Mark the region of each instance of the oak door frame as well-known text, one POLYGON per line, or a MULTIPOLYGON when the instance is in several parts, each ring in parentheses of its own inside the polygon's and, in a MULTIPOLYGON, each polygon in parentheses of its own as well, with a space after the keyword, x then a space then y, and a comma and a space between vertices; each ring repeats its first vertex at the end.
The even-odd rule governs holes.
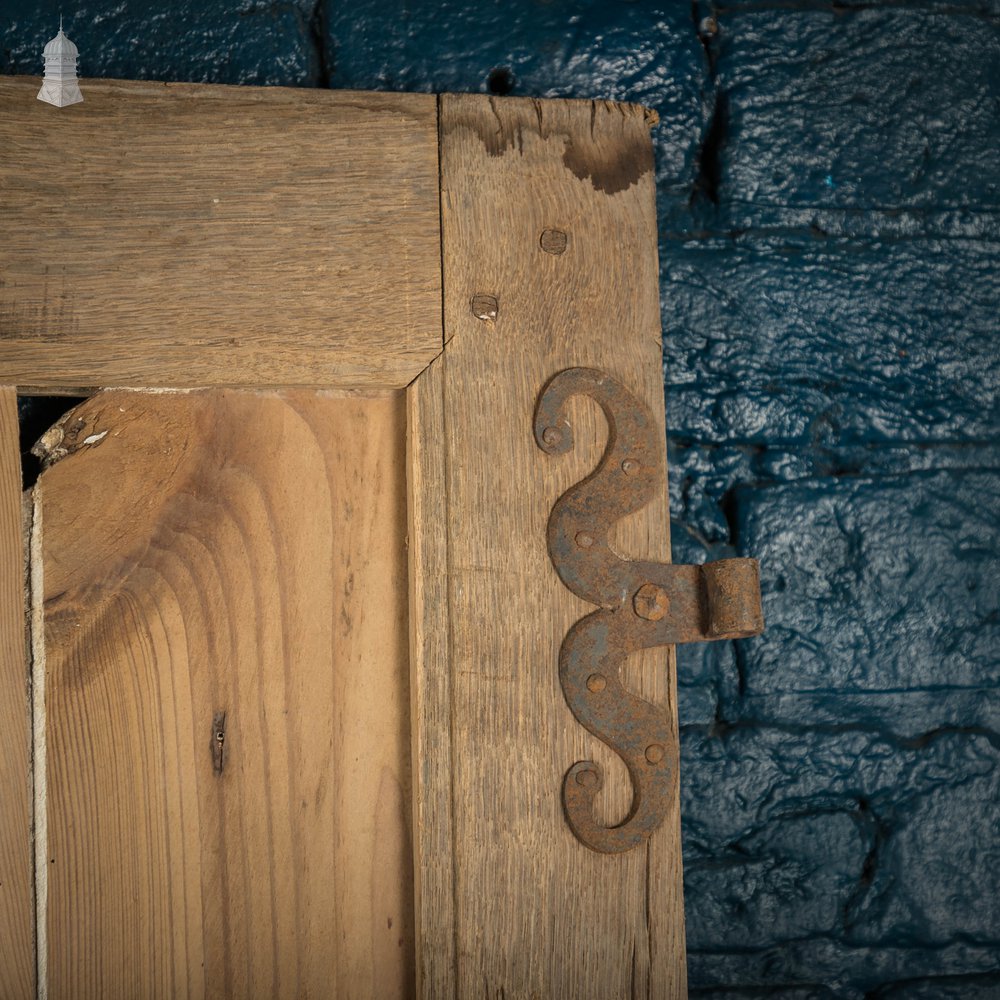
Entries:
MULTIPOLYGON (((559 369, 597 367, 621 379, 664 425, 654 173, 648 109, 614 102, 362 93, 83 80, 84 104, 57 110, 34 100, 38 78, 0 79, 0 103, 18 110, 0 121, 2 209, 17 231, 0 255, 0 383, 41 394, 115 386, 403 389, 407 395, 410 631, 416 956, 419 996, 686 996, 678 790, 675 782, 668 818, 644 847, 620 856, 597 855, 576 841, 563 820, 559 792, 566 767, 585 756, 602 763, 608 778, 600 806, 606 823, 624 815, 632 792, 621 763, 572 718, 558 686, 555 658, 567 629, 590 608, 562 587, 547 558, 544 531, 549 509, 561 492, 592 469, 607 431, 591 403, 573 406, 579 453, 556 461, 537 451, 530 420, 539 389, 559 369), (317 240, 297 242, 286 221, 299 203, 275 168, 286 160, 315 220, 317 240), (276 295, 261 290, 268 265, 250 257, 266 246, 282 247, 276 295), (224 150, 235 121, 241 133, 232 160, 211 159, 213 134, 224 150), (215 304, 205 295, 206 276, 223 283, 215 304), (126 153, 107 148, 114 133, 129 137, 126 153), (113 284, 118 298, 95 297, 104 280, 113 284), (227 203, 233 193, 242 197, 242 214, 227 203)), ((4 631, 0 707, 25 705, 21 542, 9 528, 20 520, 14 392, 8 389, 0 416, 4 631)), ((670 561, 666 483, 659 498, 621 524, 615 543, 631 556, 670 561)), ((630 688, 663 706, 678 738, 673 649, 634 656, 625 669, 630 688)), ((0 845, 30 862, 30 831, 24 828, 30 749, 10 757, 25 774, 2 772, 3 794, 25 806, 0 815, 0 845)), ((35 995, 34 921, 18 906, 0 907, 10 929, 0 940, 31 975, 19 996, 35 995)))

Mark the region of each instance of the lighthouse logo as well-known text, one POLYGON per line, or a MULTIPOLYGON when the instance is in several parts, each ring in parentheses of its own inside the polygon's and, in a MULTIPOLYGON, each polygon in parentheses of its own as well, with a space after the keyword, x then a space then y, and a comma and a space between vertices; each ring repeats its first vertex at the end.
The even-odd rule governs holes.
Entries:
POLYGON ((75 44, 67 38, 63 31, 61 17, 58 34, 45 45, 43 54, 44 60, 44 82, 36 98, 59 107, 82 102, 83 98, 77 79, 77 68, 78 50, 75 44))

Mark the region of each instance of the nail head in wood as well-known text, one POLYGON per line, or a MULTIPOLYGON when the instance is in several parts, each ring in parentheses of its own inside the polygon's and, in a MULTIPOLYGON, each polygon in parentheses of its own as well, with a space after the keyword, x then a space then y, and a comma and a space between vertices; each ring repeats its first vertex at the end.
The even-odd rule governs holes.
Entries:
POLYGON ((483 293, 478 293, 471 299, 471 307, 473 315, 479 320, 487 322, 495 322, 497 318, 499 307, 498 300, 495 296, 483 293))
POLYGON ((226 716, 226 711, 218 711, 213 714, 212 725, 211 748, 213 767, 214 774, 222 774, 225 762, 224 751, 226 716))

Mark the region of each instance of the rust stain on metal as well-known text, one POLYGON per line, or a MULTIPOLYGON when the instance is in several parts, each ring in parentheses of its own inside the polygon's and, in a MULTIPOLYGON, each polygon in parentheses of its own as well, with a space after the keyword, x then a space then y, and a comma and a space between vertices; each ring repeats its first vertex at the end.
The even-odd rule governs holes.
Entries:
POLYGON ((609 426, 608 444, 596 471, 564 493, 554 505, 547 527, 548 552, 559 577, 573 593, 599 607, 572 626, 560 649, 559 674, 566 701, 577 720, 623 759, 634 787, 630 813, 618 827, 602 827, 594 820, 594 801, 604 782, 601 768, 593 761, 578 761, 565 774, 562 797, 567 820, 577 839, 595 851, 620 854, 644 843, 664 819, 678 780, 677 742, 664 709, 625 690, 619 672, 627 656, 642 649, 684 642, 744 638, 763 631, 757 560, 729 559, 699 566, 624 559, 610 547, 609 538, 617 521, 645 507, 664 486, 662 443, 650 413, 630 391, 609 375, 593 369, 575 368, 558 373, 544 387, 535 410, 535 442, 549 455, 567 454, 573 447, 573 433, 565 415, 566 402, 574 395, 587 395, 601 406, 609 426))
POLYGON ((641 618, 652 621, 657 621, 663 618, 669 610, 670 604, 669 596, 664 589, 651 583, 646 583, 636 592, 633 598, 633 606, 636 614, 641 618))

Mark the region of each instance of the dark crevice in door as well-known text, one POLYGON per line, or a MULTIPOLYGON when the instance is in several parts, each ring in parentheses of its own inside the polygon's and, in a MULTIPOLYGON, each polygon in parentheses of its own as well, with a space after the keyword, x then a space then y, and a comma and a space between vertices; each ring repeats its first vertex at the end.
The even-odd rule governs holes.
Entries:
POLYGON ((23 488, 27 490, 33 487, 41 471, 41 460, 31 453, 31 449, 41 436, 70 410, 84 401, 88 397, 74 396, 54 396, 18 395, 19 440, 23 488))

